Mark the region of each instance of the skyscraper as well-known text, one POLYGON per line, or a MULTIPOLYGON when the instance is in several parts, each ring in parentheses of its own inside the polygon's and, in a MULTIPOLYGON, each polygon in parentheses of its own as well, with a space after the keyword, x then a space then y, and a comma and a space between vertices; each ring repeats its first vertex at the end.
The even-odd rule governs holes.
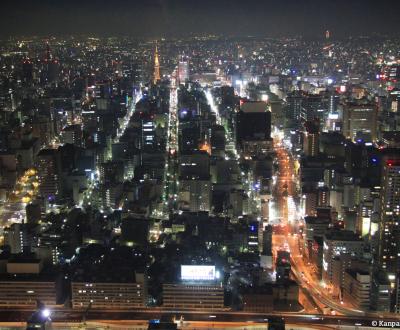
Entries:
POLYGON ((346 103, 343 108, 343 134, 344 136, 353 140, 357 140, 361 139, 367 142, 374 141, 377 136, 377 108, 375 104, 366 103, 363 101, 358 101, 351 103, 346 103))
POLYGON ((398 243, 400 239, 400 187, 400 158, 398 150, 394 149, 385 152, 385 154, 382 158, 381 191, 380 229, 379 242, 379 251, 378 266, 382 268, 387 274, 393 290, 393 301, 392 306, 398 311, 400 307, 398 302, 399 298, 397 293, 399 290, 398 286, 399 278, 399 248, 398 243))
POLYGON ((184 83, 189 80, 189 64, 187 60, 183 58, 179 61, 178 66, 178 75, 179 83, 184 83))
POLYGON ((319 152, 319 123, 318 119, 313 121, 307 121, 304 125, 306 129, 303 146, 304 154, 307 156, 314 157, 318 156, 319 152))
POLYGON ((270 137, 271 133, 271 114, 266 103, 262 101, 250 101, 242 104, 240 110, 237 114, 236 121, 236 138, 238 147, 243 150, 247 154, 262 154, 267 152, 271 148, 272 142, 270 137))

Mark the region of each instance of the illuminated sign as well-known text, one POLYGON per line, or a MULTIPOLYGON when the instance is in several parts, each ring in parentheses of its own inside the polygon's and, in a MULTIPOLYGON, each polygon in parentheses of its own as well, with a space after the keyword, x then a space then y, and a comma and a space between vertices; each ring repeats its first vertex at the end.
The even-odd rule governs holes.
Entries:
POLYGON ((188 265, 181 265, 181 279, 183 280, 196 281, 215 280, 216 279, 216 275, 215 266, 210 266, 188 265))

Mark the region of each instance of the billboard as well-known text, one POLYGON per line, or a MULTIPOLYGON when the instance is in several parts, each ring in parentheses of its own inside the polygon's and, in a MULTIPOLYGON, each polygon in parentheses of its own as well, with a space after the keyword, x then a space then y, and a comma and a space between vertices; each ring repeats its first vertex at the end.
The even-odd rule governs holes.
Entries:
POLYGON ((198 281, 215 280, 216 278, 215 266, 210 266, 190 265, 181 265, 181 280, 198 281))

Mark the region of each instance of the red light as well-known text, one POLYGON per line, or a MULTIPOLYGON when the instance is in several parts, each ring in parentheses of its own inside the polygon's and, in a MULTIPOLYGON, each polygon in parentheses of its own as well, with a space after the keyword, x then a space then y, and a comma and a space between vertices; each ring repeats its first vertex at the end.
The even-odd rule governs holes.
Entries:
POLYGON ((400 160, 394 159, 390 159, 386 162, 387 166, 400 166, 400 160))

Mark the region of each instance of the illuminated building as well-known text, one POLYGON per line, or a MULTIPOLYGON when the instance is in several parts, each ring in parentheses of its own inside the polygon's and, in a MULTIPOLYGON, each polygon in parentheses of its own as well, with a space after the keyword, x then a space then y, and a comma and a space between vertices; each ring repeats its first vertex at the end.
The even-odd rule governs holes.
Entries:
POLYGON ((160 69, 159 58, 158 49, 157 45, 156 45, 154 57, 154 68, 153 79, 153 83, 156 84, 160 81, 160 69))
POLYGON ((211 154, 216 156, 223 157, 224 157, 225 153, 225 147, 226 143, 225 138, 225 130, 223 126, 217 125, 213 125, 211 128, 211 135, 210 139, 211 149, 211 154))
POLYGON ((24 252, 30 252, 30 246, 32 243, 32 239, 31 235, 29 235, 26 224, 13 223, 10 227, 4 229, 4 242, 10 246, 10 252, 13 254, 18 254, 24 252))
POLYGON ((130 283, 128 282, 97 282, 93 281, 87 282, 78 282, 74 281, 71 283, 72 291, 72 308, 77 309, 86 309, 90 305, 92 309, 129 309, 141 307, 145 307, 147 294, 146 287, 143 282, 138 281, 130 283))
POLYGON ((59 157, 58 153, 56 149, 42 149, 37 156, 39 184, 39 191, 41 196, 46 199, 53 200, 59 192, 59 183, 59 157))
POLYGON ((334 273, 333 268, 334 259, 339 257, 343 255, 349 254, 357 258, 361 258, 363 254, 364 248, 364 243, 362 239, 352 231, 342 230, 333 230, 333 229, 326 232, 324 236, 323 247, 323 259, 322 263, 323 267, 322 274, 322 278, 326 284, 333 284, 334 273))
POLYGON ((207 211, 207 212, 211 210, 211 201, 212 185, 210 180, 202 179, 180 179, 179 184, 179 193, 180 209, 190 211, 192 212, 207 211))
POLYGON ((49 42, 48 44, 47 42, 46 47, 45 57, 42 63, 41 76, 41 82, 44 84, 49 84, 57 81, 59 77, 59 73, 60 69, 58 61, 54 59, 50 49, 49 42))
POLYGON ((299 92, 296 92, 289 94, 286 99, 287 104, 286 107, 287 116, 288 118, 296 123, 300 123, 301 121, 301 112, 303 100, 302 96, 299 92))
POLYGON ((105 184, 118 183, 123 181, 124 175, 124 165, 122 161, 110 161, 105 163, 101 163, 99 167, 100 167, 99 172, 100 170, 100 183, 105 184))
POLYGON ((399 269, 398 263, 399 259, 398 248, 397 243, 400 239, 400 229, 399 225, 400 221, 400 157, 396 148, 391 150, 386 150, 385 154, 382 158, 381 191, 380 229, 379 240, 379 265, 387 274, 392 287, 396 291, 394 300, 392 303, 396 312, 400 311, 399 296, 399 290, 397 286, 399 279, 398 275, 399 269))
POLYGON ((179 61, 178 66, 178 77, 179 83, 184 83, 189 80, 189 64, 187 60, 183 60, 183 59, 179 61))
POLYGON ((330 32, 328 29, 325 33, 325 36, 326 40, 329 40, 330 36, 330 32))
POLYGON ((317 157, 319 154, 319 121, 307 121, 304 125, 306 130, 303 145, 304 152, 305 156, 313 157, 317 157))
POLYGON ((247 243, 249 252, 258 252, 259 250, 259 237, 262 238, 262 225, 261 225, 257 222, 253 221, 248 224, 247 243))
POLYGON ((218 279, 218 273, 215 269, 215 266, 199 266, 181 265, 181 280, 179 283, 167 284, 163 284, 163 307, 166 308, 180 309, 215 310, 220 310, 224 309, 224 289, 218 279))
POLYGON ((376 140, 377 136, 377 108, 375 104, 366 104, 359 102, 355 103, 346 103, 343 108, 343 135, 347 138, 357 141, 372 142, 376 140))
POLYGON ((204 151, 195 152, 188 154, 181 154, 179 158, 180 159, 179 170, 179 174, 181 178, 185 179, 189 179, 208 178, 210 174, 210 157, 208 153, 204 151))
POLYGON ((61 132, 61 139, 64 144, 72 144, 77 146, 81 146, 82 136, 82 130, 81 125, 69 125, 65 127, 64 127, 61 132))
POLYGON ((156 146, 156 127, 155 123, 151 120, 142 120, 142 136, 141 147, 151 146, 154 147, 156 146))

